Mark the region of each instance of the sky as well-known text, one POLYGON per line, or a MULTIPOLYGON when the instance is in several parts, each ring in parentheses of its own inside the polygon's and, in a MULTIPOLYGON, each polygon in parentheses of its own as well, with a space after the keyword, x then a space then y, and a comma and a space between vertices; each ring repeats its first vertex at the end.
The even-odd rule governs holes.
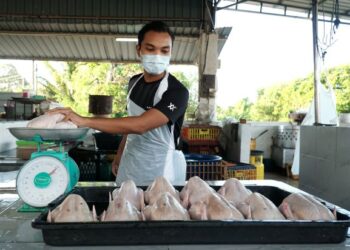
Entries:
MULTIPOLYGON (((253 102, 256 98, 258 89, 276 84, 280 84, 304 77, 313 72, 312 26, 311 20, 282 17, 222 10, 217 13, 216 26, 221 27, 228 26, 232 27, 231 33, 219 57, 220 61, 220 68, 217 73, 218 86, 216 103, 220 106, 225 107, 231 106, 241 99, 247 97, 253 102)), ((335 43, 328 49, 324 69, 339 65, 350 64, 350 25, 340 25, 335 37, 335 43)), ((0 63, 13 63, 21 74, 31 82, 32 76, 32 61, 0 60, 0 63)), ((38 75, 49 78, 49 75, 42 62, 36 62, 38 66, 38 75)), ((324 25, 319 22, 319 36, 323 41, 324 25)), ((197 73, 196 67, 189 67, 184 71, 197 73)), ((329 28, 325 27, 327 34, 329 33, 329 28)))
MULTIPOLYGON (((257 90, 274 84, 278 84, 291 81, 291 80, 304 77, 313 72, 312 22, 308 20, 259 14, 246 13, 233 11, 219 11, 217 15, 216 27, 232 26, 232 31, 219 57, 221 61, 221 67, 218 71, 217 75, 218 79, 217 105, 225 107, 233 105, 239 100, 246 97, 253 101, 256 99, 257 90)), ((344 64, 350 64, 350 25, 340 25, 335 37, 336 42, 329 48, 325 59, 325 63, 321 65, 323 69, 344 64)), ((323 23, 319 23, 319 36, 323 41, 324 27, 323 23)), ((325 27, 326 34, 329 34, 329 27, 325 27)))

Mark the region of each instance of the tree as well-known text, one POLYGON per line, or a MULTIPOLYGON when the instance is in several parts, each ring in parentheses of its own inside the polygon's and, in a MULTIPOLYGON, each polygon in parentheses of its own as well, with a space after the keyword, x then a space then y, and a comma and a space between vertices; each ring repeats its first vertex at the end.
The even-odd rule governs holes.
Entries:
POLYGON ((71 62, 64 63, 64 70, 62 73, 48 62, 46 64, 55 80, 55 83, 48 83, 44 88, 44 93, 49 99, 53 99, 61 103, 66 106, 70 107, 83 116, 88 114, 88 105, 89 95, 110 95, 114 97, 113 102, 113 112, 121 116, 126 114, 126 97, 129 77, 141 71, 139 64, 121 64, 99 63, 71 62))
MULTIPOLYGON (((255 103, 248 106, 245 112, 245 116, 251 120, 260 121, 288 121, 288 114, 293 111, 304 110, 308 110, 314 95, 313 78, 314 80, 312 73, 306 77, 301 79, 297 79, 290 82, 272 86, 258 90, 258 97, 255 103)), ((324 85, 328 80, 335 90, 338 112, 350 112, 350 65, 334 67, 321 75, 321 81, 324 85)), ((232 117, 238 119, 242 113, 242 105, 236 105, 233 106, 226 109, 217 108, 218 114, 217 116, 220 121, 228 117, 232 117)), ((246 98, 241 100, 242 104, 246 98)))
MULTIPOLYGON (((43 94, 49 98, 57 101, 65 106, 70 107, 81 115, 88 115, 88 105, 89 95, 110 95, 114 97, 113 102, 113 113, 117 116, 126 116, 126 102, 128 86, 128 82, 131 76, 142 72, 142 67, 138 64, 122 64, 100 63, 70 62, 63 63, 64 67, 63 73, 57 68, 48 62, 46 64, 56 82, 53 83, 47 82, 44 87, 43 94)), ((190 92, 189 104, 187 110, 187 116, 194 113, 198 105, 198 97, 196 88, 198 81, 198 77, 194 76, 187 76, 182 72, 174 72, 175 77, 186 86, 190 92)))
POLYGON ((198 75, 193 76, 193 75, 190 76, 186 75, 182 72, 175 72, 171 73, 189 90, 189 98, 188 105, 185 116, 186 119, 193 119, 198 106, 198 75))
POLYGON ((250 120, 251 118, 250 116, 252 104, 249 100, 248 98, 243 98, 234 105, 226 109, 220 108, 222 107, 217 107, 217 120, 233 119, 237 120, 242 119, 250 120))

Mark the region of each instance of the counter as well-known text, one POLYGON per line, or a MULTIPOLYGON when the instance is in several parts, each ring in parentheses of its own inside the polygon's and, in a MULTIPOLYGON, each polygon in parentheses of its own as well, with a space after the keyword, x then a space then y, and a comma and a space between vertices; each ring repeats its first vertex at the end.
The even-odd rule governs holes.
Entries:
MULTIPOLYGON (((18 195, 8 192, 2 192, 0 195, 0 249, 62 249, 62 247, 55 247, 47 245, 43 242, 41 231, 31 228, 31 220, 39 215, 36 213, 18 213, 17 209, 22 205, 22 201, 18 197, 18 195)), ((179 245, 135 246, 94 246, 88 247, 84 246, 80 247, 69 247, 69 249, 141 249, 167 249, 182 250, 191 249, 195 250, 218 249, 216 250, 237 249, 255 250, 274 249, 330 249, 341 250, 350 248, 350 238, 347 238, 343 243, 337 244, 325 244, 319 245, 315 244, 311 245, 292 245, 288 244, 284 245, 279 244, 271 245, 179 245)), ((104 182, 94 183, 80 182, 77 186, 115 186, 114 182, 104 182)), ((272 185, 276 184, 276 181, 263 180, 261 181, 244 181, 244 184, 250 184, 259 182, 262 185, 272 185)), ((212 184, 222 185, 222 182, 208 182, 212 184)), ((296 189, 286 184, 283 184, 291 190, 296 189)), ((282 184, 278 182, 280 186, 282 184)))

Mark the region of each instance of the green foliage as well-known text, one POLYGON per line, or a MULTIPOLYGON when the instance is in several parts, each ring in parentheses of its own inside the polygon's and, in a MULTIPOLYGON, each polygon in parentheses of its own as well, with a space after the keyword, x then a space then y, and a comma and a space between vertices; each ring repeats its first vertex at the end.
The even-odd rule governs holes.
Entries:
MULTIPOLYGON (((312 74, 302 79, 297 79, 288 83, 276 85, 258 90, 258 96, 256 101, 253 105, 245 98, 241 100, 233 106, 226 109, 218 107, 217 110, 217 117, 220 121, 230 117, 238 119, 243 118, 256 121, 288 121, 288 114, 293 111, 302 110, 300 109, 307 110, 314 96, 313 79, 313 75, 312 74)), ((326 83, 326 79, 332 85, 335 91, 337 102, 337 112, 350 112, 350 65, 331 68, 327 73, 322 75, 321 80, 322 83, 326 83)))
POLYGON ((198 75, 186 75, 182 72, 172 72, 172 73, 189 91, 189 98, 188 105, 185 116, 185 119, 189 120, 194 118, 194 116, 198 106, 198 75))
POLYGON ((243 98, 233 106, 226 109, 220 108, 222 107, 217 107, 217 120, 233 119, 237 120, 242 119, 250 120, 251 119, 250 112, 251 114, 251 109, 253 104, 250 102, 248 98, 243 98))
POLYGON ((49 98, 57 101, 65 106, 70 107, 81 115, 88 115, 88 105, 89 95, 110 95, 114 97, 113 102, 113 112, 119 116, 122 116, 126 114, 126 102, 127 86, 130 76, 135 74, 141 72, 141 67, 137 64, 121 64, 99 63, 71 62, 64 63, 64 71, 60 72, 57 68, 53 67, 50 63, 45 63, 55 80, 55 83, 47 83, 44 89, 44 94, 49 98))
MULTIPOLYGON (((346 65, 344 66, 331 69, 330 70, 328 74, 328 78, 329 82, 333 85, 333 87, 335 90, 337 105, 337 111, 340 113, 350 113, 350 65, 346 65)), ((325 81, 325 75, 323 75, 322 80, 325 81)))
MULTIPOLYGON (((70 107, 81 115, 88 115, 88 105, 89 95, 110 95, 114 97, 113 102, 113 112, 117 117, 126 116, 126 102, 128 83, 130 77, 143 71, 139 64, 121 64, 101 63, 67 62, 62 64, 64 67, 63 72, 58 68, 47 62, 46 64, 56 82, 52 83, 44 81, 44 87, 43 94, 65 106, 70 107)), ((190 95, 189 104, 187 110, 187 117, 194 113, 198 104, 198 96, 197 92, 198 80, 198 76, 188 76, 181 72, 172 72, 173 75, 189 89, 190 95)))

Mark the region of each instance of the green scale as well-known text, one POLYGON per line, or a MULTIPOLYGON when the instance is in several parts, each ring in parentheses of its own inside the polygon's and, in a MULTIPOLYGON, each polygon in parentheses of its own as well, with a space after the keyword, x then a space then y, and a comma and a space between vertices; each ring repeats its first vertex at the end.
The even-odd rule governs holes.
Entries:
POLYGON ((26 204, 19 211, 36 211, 46 207, 51 202, 60 196, 72 190, 79 180, 79 169, 76 163, 64 150, 63 143, 81 140, 85 137, 89 129, 87 128, 65 129, 45 129, 23 128, 9 128, 10 131, 17 139, 37 142, 37 152, 32 153, 30 160, 21 167, 17 176, 16 185, 17 192, 20 197, 26 204), (41 146, 42 142, 53 142, 60 147, 58 150, 48 149, 43 150, 41 146))

